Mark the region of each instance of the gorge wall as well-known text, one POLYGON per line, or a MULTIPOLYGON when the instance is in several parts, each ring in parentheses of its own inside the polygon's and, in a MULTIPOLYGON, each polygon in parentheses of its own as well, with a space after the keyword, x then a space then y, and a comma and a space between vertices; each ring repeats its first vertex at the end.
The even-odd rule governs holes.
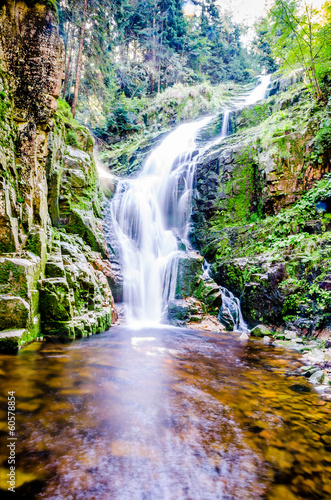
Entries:
POLYGON ((93 151, 93 140, 88 131, 73 120, 68 106, 63 101, 56 112, 63 76, 64 52, 57 26, 56 16, 49 6, 50 2, 9 0, 0 4, 0 267, 0 348, 12 349, 42 335, 70 338, 84 336, 105 330, 110 326, 113 300, 108 281, 112 276, 100 223, 102 195, 99 189, 93 151))
POLYGON ((228 288, 240 297, 244 316, 251 326, 261 323, 295 329, 303 333, 325 334, 329 332, 331 317, 331 182, 330 175, 331 131, 330 125, 331 109, 330 103, 315 103, 300 81, 288 83, 267 100, 231 114, 231 126, 236 133, 219 143, 210 146, 199 164, 197 172, 197 194, 194 205, 191 240, 212 265, 212 274, 217 283, 228 288))

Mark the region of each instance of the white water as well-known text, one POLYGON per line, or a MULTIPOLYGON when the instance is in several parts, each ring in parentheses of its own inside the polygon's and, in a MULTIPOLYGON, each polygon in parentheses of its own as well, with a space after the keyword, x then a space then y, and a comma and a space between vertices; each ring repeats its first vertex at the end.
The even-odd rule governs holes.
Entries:
MULTIPOLYGON (((190 248, 188 234, 192 205, 192 196, 195 171, 199 156, 195 141, 198 131, 206 125, 213 118, 206 118, 195 122, 181 125, 166 137, 160 145, 152 151, 138 177, 134 179, 121 180, 118 184, 110 209, 111 213, 111 222, 119 250, 124 279, 123 295, 126 319, 130 325, 143 324, 160 324, 168 302, 175 297, 178 261, 184 250, 179 250, 180 246, 190 248)), ((246 331, 247 327, 242 317, 239 300, 226 290, 222 289, 224 307, 232 318, 236 329, 246 331)), ((261 77, 262 81, 246 100, 247 105, 264 98, 271 77, 261 77)), ((230 110, 224 112, 221 141, 227 136, 229 122, 230 110)))
POLYGON ((259 84, 252 92, 247 98, 244 103, 244 105, 252 105, 265 98, 267 89, 270 84, 271 76, 272 75, 262 75, 258 78, 260 78, 260 82, 259 84))
POLYGON ((111 207, 111 217, 116 237, 119 243, 124 279, 123 295, 126 311, 126 317, 129 324, 138 322, 149 323, 160 323, 167 301, 174 298, 177 275, 177 266, 180 253, 178 249, 178 239, 189 247, 187 236, 192 203, 191 199, 194 176, 198 155, 195 145, 195 138, 198 131, 209 122, 211 117, 199 121, 182 125, 167 136, 159 146, 152 151, 140 175, 136 179, 119 181, 111 207))
POLYGON ((268 86, 270 85, 271 75, 259 75, 260 82, 256 88, 246 97, 243 100, 242 98, 237 101, 233 103, 233 108, 224 110, 223 115, 223 120, 221 134, 217 137, 213 139, 213 145, 216 145, 223 141, 228 135, 230 116, 231 112, 241 109, 245 106, 252 105, 265 98, 268 86))

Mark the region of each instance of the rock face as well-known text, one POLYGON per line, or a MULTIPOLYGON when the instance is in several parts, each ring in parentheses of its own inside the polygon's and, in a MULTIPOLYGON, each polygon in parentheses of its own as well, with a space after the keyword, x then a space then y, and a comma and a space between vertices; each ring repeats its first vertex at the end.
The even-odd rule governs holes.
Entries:
POLYGON ((197 194, 194 203, 191 239, 196 247, 212 265, 212 276, 218 284, 227 288, 240 298, 244 317, 252 327, 260 323, 264 323, 295 328, 304 333, 318 334, 328 328, 331 332, 330 285, 331 182, 329 178, 331 150, 329 118, 331 105, 317 104, 312 109, 309 97, 299 81, 293 87, 285 88, 281 94, 274 95, 267 100, 237 112, 232 117, 232 128, 236 133, 220 143, 211 145, 202 158, 197 169, 197 194))
POLYGON ((0 346, 15 348, 32 339, 44 335, 72 338, 105 330, 111 324, 112 296, 107 279, 111 276, 102 234, 97 219, 100 214, 101 195, 98 190, 96 167, 93 157, 93 141, 88 131, 74 122, 64 104, 56 111, 63 76, 64 54, 63 45, 59 36, 55 15, 43 1, 15 2, 10 0, 0 4, 0 185, 0 331, 0 346))
POLYGON ((218 285, 210 278, 206 277, 203 273, 203 257, 196 252, 192 251, 179 255, 175 295, 175 300, 168 301, 168 321, 172 324, 178 326, 183 326, 189 323, 193 324, 202 322, 207 315, 214 318, 213 327, 220 325, 217 319, 222 302, 222 295, 218 285))

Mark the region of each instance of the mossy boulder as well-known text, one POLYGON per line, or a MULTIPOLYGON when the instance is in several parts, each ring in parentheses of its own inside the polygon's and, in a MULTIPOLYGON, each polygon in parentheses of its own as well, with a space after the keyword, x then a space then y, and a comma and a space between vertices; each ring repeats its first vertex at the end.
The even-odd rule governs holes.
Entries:
POLYGON ((272 334, 271 330, 267 327, 263 325, 258 325, 252 329, 250 333, 253 337, 263 337, 272 335, 272 334))
POLYGON ((185 253, 183 252, 179 257, 178 261, 177 278, 175 297, 176 299, 180 299, 192 296, 199 283, 201 279, 203 268, 203 257, 197 253, 193 252, 185 253))

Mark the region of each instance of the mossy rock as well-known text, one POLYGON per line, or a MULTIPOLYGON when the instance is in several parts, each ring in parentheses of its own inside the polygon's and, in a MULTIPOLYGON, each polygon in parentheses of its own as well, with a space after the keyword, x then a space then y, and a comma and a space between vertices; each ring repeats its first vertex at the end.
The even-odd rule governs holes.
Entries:
POLYGON ((187 254, 183 252, 179 257, 178 263, 177 276, 176 291, 175 295, 176 299, 180 299, 192 296, 200 281, 203 269, 203 257, 195 252, 190 252, 187 254))
POLYGON ((252 337, 261 337, 273 335, 270 329, 263 325, 258 325, 252 329, 250 333, 252 337))
POLYGON ((69 287, 67 281, 63 278, 51 278, 43 280, 40 292, 40 308, 43 322, 48 321, 65 321, 72 318, 72 308, 70 300, 69 287))
POLYGON ((22 298, 17 296, 3 295, 0 298, 0 330, 9 329, 14 329, 16 330, 28 327, 29 325, 30 307, 29 303, 22 298))
POLYGON ((177 326, 183 326, 188 321, 189 317, 189 307, 185 300, 170 300, 168 303, 168 319, 170 324, 177 326))

